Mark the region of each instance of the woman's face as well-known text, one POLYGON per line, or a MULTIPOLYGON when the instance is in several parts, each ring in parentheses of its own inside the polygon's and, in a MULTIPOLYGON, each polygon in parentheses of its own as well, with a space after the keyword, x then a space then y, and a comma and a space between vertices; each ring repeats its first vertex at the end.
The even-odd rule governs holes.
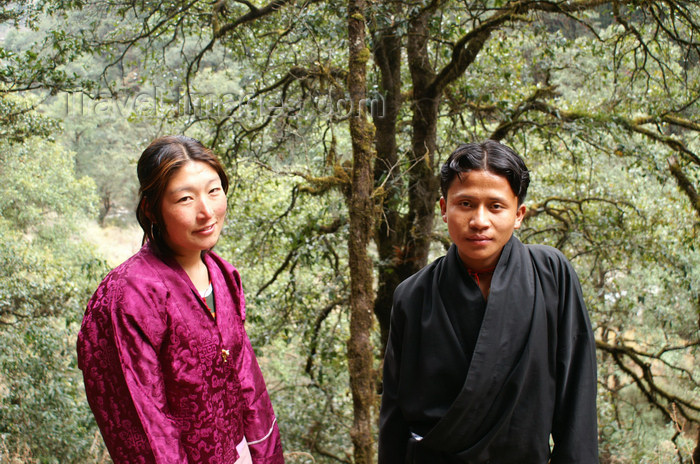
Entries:
POLYGON ((217 242, 223 226, 227 207, 227 199, 217 172, 205 162, 191 161, 181 167, 173 176, 168 183, 161 205, 161 211, 165 229, 165 241, 174 252, 177 257, 189 257, 212 248, 217 242))

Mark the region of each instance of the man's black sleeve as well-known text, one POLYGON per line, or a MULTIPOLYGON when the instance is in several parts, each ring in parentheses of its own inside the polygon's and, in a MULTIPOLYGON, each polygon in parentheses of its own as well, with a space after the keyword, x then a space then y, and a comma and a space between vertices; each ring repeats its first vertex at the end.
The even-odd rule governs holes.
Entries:
POLYGON ((396 305, 392 311, 390 332, 385 355, 383 370, 383 389, 380 413, 378 449, 378 464, 403 464, 405 460, 409 431, 398 402, 398 390, 399 384, 402 341, 402 331, 396 315, 396 305))
POLYGON ((597 376, 595 342, 589 318, 583 298, 578 278, 572 266, 565 259, 559 271, 559 309, 557 345, 557 360, 556 399, 552 429, 553 446, 550 464, 589 464, 598 463, 597 417, 596 410, 597 376))

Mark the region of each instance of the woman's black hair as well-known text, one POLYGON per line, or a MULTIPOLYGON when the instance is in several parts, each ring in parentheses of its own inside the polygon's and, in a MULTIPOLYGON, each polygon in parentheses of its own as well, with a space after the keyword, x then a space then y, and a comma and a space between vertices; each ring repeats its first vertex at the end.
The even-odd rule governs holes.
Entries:
POLYGON ((440 184, 442 196, 446 199, 449 188, 455 178, 461 179, 461 174, 474 170, 488 171, 506 178, 518 200, 518 207, 524 202, 530 180, 529 172, 523 160, 518 153, 509 147, 494 140, 489 139, 479 143, 469 143, 460 145, 449 157, 443 165, 440 172, 440 184))

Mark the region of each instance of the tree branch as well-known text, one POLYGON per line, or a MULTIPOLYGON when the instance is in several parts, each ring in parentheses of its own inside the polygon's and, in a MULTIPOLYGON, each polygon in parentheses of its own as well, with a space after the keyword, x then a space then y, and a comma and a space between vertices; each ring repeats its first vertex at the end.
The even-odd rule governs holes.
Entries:
POLYGON ((662 388, 655 380, 655 376, 652 372, 652 364, 642 358, 654 360, 658 358, 651 354, 642 352, 633 348, 623 345, 613 345, 597 340, 596 344, 597 348, 611 354, 619 368, 629 376, 651 404, 658 410, 670 421, 678 422, 674 417, 671 410, 675 404, 682 415, 688 421, 699 423, 700 406, 694 404, 662 388), (625 363, 625 359, 632 361, 638 372, 625 363))
POLYGON ((700 196, 689 178, 685 174, 679 165, 676 157, 672 156, 668 160, 669 169, 676 181, 679 187, 686 195, 689 199, 693 208, 700 217, 700 196))
POLYGON ((349 301, 348 297, 342 297, 331 302, 323 308, 321 310, 317 315, 313 327, 312 338, 310 342, 310 347, 305 366, 305 371, 312 379, 316 379, 313 373, 313 366, 318 347, 318 338, 322 323, 325 321, 335 307, 342 305, 347 305, 349 301))
POLYGON ((431 85, 437 95, 448 85, 463 74, 464 72, 474 60, 485 44, 492 32, 507 22, 524 18, 524 15, 530 11, 541 11, 561 13, 569 13, 587 10, 609 3, 609 0, 592 0, 568 2, 564 4, 557 2, 521 0, 509 3, 497 13, 461 37, 454 45, 450 62, 438 72, 431 85))

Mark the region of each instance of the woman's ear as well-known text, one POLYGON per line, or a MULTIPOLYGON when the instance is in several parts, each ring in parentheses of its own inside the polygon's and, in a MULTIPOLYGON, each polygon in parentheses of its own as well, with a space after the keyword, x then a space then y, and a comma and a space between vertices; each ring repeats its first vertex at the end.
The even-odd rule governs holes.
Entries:
POLYGON ((156 218, 155 218, 151 212, 150 205, 146 197, 142 198, 140 204, 139 203, 139 208, 145 217, 153 224, 157 224, 156 218))

